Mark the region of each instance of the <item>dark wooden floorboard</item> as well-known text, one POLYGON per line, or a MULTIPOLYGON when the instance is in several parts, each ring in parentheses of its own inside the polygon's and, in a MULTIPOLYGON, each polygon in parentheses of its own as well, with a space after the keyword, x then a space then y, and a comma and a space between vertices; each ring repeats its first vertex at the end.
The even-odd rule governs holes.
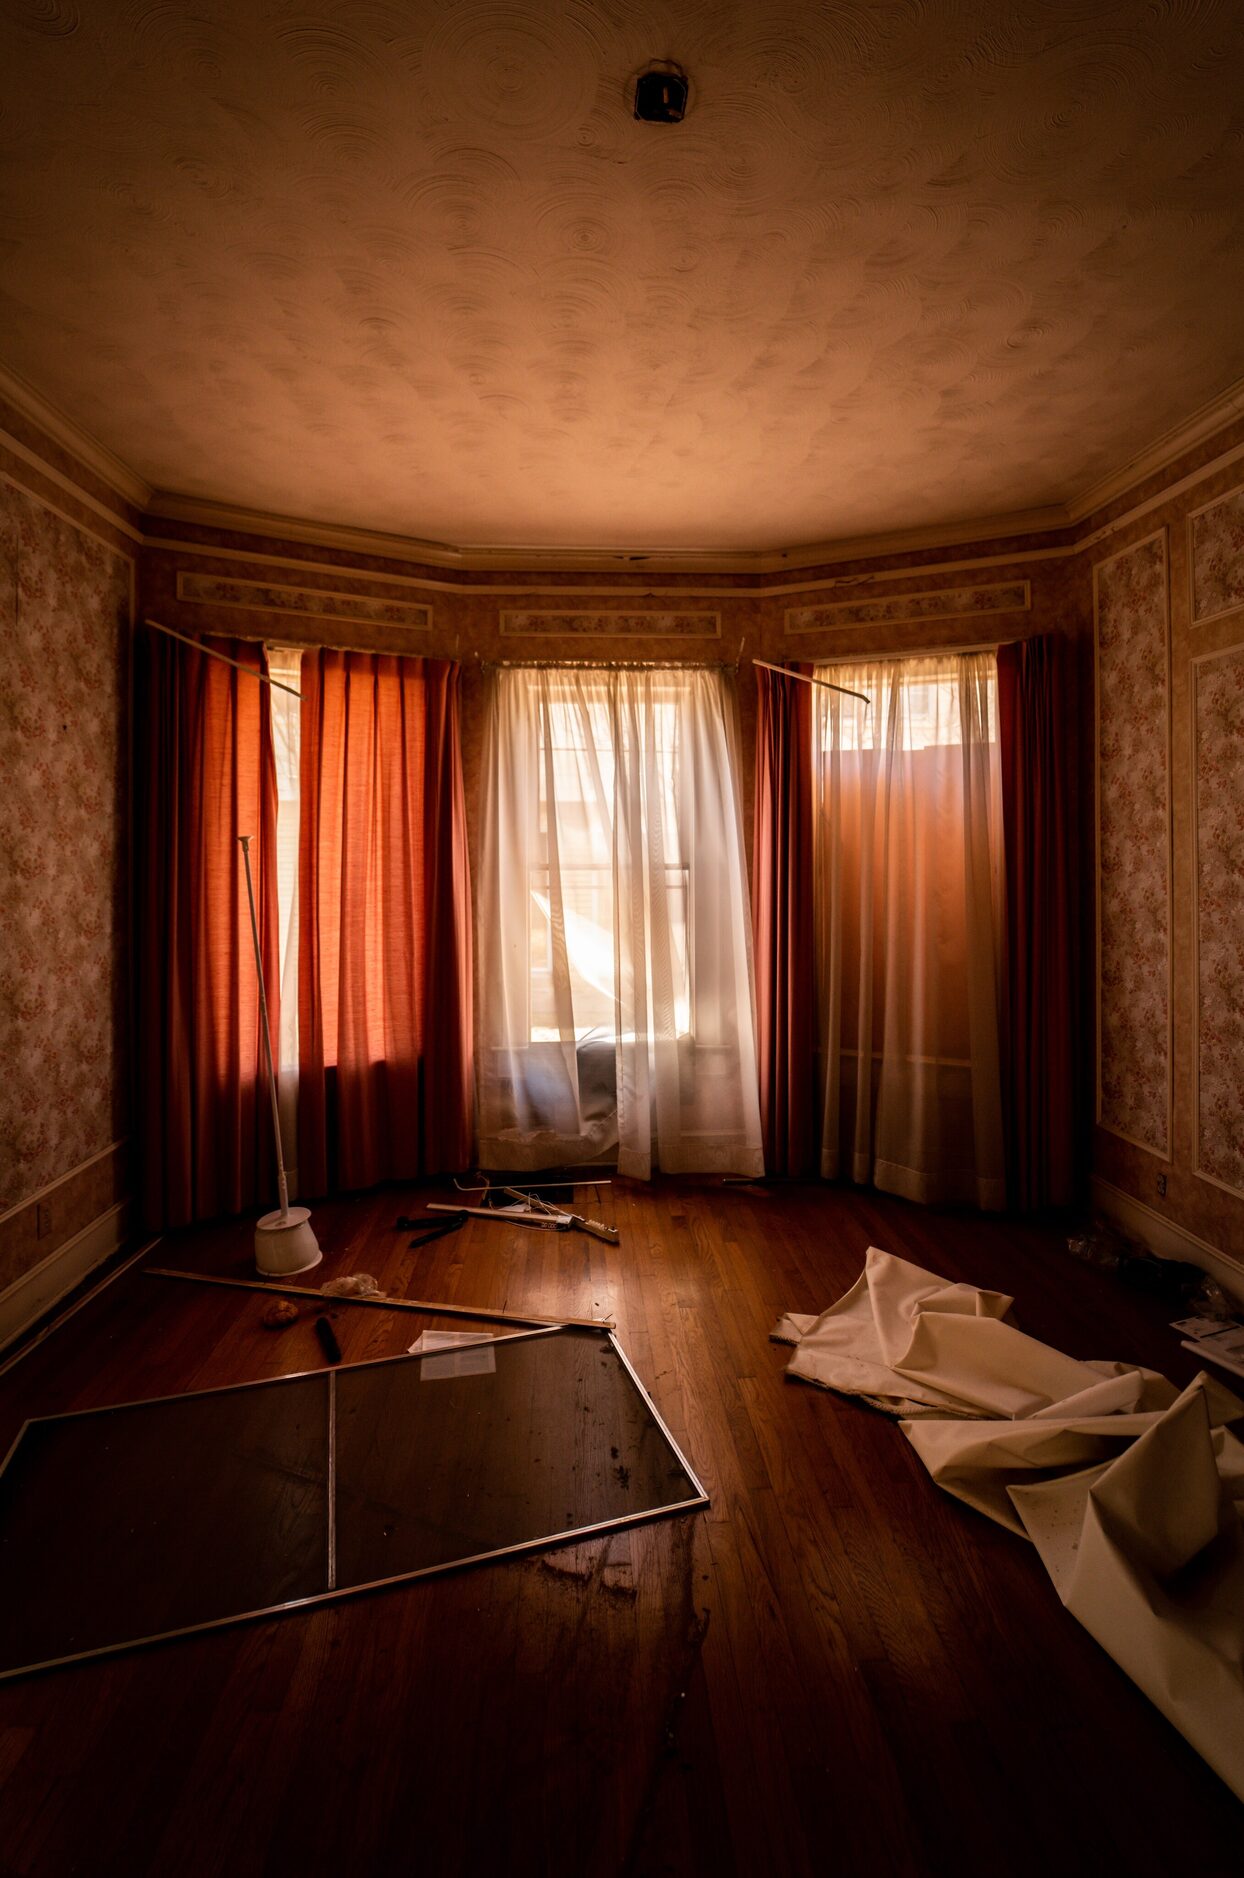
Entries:
MULTIPOLYGON (((781 1311, 824 1309, 856 1278, 870 1242, 956 1278, 1012 1292, 1023 1328, 1077 1355, 1139 1359, 1183 1382, 1195 1371, 1156 1303, 1071 1260, 1052 1228, 926 1211, 883 1197, 809 1185, 750 1191, 689 1179, 583 1191, 583 1209, 619 1224, 621 1245, 480 1221, 414 1252, 392 1222, 453 1189, 398 1189, 321 1204, 313 1220, 327 1256, 308 1282, 366 1269, 394 1294, 538 1313, 615 1316, 623 1345, 713 1501, 705 1513, 0 1685, 0 1874, 186 1874, 188 1878, 331 1872, 719 1878, 832 1873, 842 1878, 1102 1872, 1236 1874, 1244 1811, 1059 1605, 1032 1548, 935 1490, 893 1422, 867 1408, 784 1378, 788 1352, 767 1337, 781 1311)), ((24 1417, 321 1368, 311 1306, 277 1335, 260 1327, 264 1298, 144 1277, 136 1267, 0 1380, 0 1439, 6 1448, 24 1417)), ((335 1306, 328 1307, 346 1362, 399 1353, 424 1327, 464 1322, 335 1306)), ((167 1238, 149 1262, 249 1276, 250 1227, 231 1221, 167 1238)))

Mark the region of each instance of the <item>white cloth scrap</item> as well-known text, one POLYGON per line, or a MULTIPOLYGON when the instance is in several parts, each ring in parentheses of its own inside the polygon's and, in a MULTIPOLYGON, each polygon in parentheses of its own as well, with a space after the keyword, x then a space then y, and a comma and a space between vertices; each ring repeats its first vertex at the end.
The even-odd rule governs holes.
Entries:
POLYGON ((1244 1792, 1244 1446, 1224 1425, 1244 1414, 1244 1403, 1204 1372, 1182 1393, 1157 1372, 1120 1363, 1076 1360, 1021 1333, 1010 1319, 1010 1297, 955 1283, 870 1247, 863 1274, 842 1300, 819 1316, 785 1315, 772 1335, 797 1345, 788 1373, 863 1399, 895 1416, 935 1483, 1035 1544, 1061 1600, 1239 1796, 1244 1792))

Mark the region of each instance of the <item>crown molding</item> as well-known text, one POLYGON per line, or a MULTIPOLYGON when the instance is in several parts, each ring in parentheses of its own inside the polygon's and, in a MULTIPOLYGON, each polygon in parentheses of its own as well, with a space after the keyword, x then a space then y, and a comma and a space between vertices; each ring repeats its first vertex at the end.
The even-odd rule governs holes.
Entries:
POLYGON ((153 493, 150 485, 102 443, 45 398, 19 376, 0 363, 0 397, 53 441, 65 449, 116 493, 139 510, 147 509, 153 493))
MULTIPOLYGON (((219 531, 303 543, 320 548, 460 569, 464 572, 551 572, 735 574, 761 575, 835 564, 841 561, 1046 533, 1069 525, 1068 513, 1061 505, 939 526, 933 525, 779 549, 745 550, 650 550, 568 547, 529 548, 487 544, 454 545, 323 522, 316 522, 158 490, 148 503, 148 516, 219 531)), ((162 546, 161 536, 147 536, 150 546, 162 546)))
MULTIPOLYGON (((764 575, 833 566, 840 563, 1016 537, 1033 541, 1062 529, 1075 527, 1150 478, 1161 473, 1244 414, 1244 377, 1116 470, 1065 502, 998 515, 768 549, 629 549, 571 546, 535 548, 482 543, 461 545, 278 514, 152 488, 140 475, 12 371, 0 364, 0 396, 146 517, 192 526, 473 573, 563 572, 764 575)), ((162 546, 162 537, 147 535, 147 545, 162 546)))
MULTIPOLYGON (((842 561, 922 551, 929 548, 983 544, 1014 537, 1022 539, 1054 532, 1069 525, 1070 518, 1064 504, 1049 504, 1041 507, 986 517, 843 538, 782 550, 761 551, 751 559, 756 571, 783 571, 832 565, 842 561)), ((901 568, 886 571, 898 578, 909 571, 901 568)))
POLYGON ((1146 448, 1114 472, 1088 486, 1067 504, 1069 520, 1079 523, 1128 493, 1150 478, 1171 468, 1182 457, 1244 415, 1244 378, 1240 378, 1182 422, 1163 433, 1146 448))
MULTIPOLYGON (((467 567, 463 550, 445 543, 279 514, 158 489, 150 494, 146 507, 147 518, 174 521, 189 526, 296 542, 342 551, 441 566, 467 567)), ((161 536, 148 536, 148 546, 162 546, 161 536)))

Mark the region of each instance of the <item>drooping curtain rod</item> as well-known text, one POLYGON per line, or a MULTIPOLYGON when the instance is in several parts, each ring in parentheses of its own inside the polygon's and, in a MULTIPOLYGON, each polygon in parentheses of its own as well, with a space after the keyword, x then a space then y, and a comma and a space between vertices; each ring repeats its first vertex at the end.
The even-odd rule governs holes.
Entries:
POLYGON ((232 667, 255 679, 259 682, 281 690, 301 701, 303 694, 292 687, 264 672, 257 671, 226 655, 206 646, 200 641, 190 637, 148 617, 144 623, 149 627, 193 647, 207 656, 232 667))
MULTIPOLYGON (((319 639, 295 640, 286 634, 278 636, 258 630, 247 631, 244 626, 233 630, 233 636, 246 642, 304 653, 323 651, 358 652, 373 656, 422 658, 426 660, 443 659, 452 662, 458 662, 461 634, 456 635, 453 653, 407 652, 396 649, 319 639)), ((193 646, 208 655, 233 664, 225 655, 215 652, 201 642, 147 617, 145 624, 193 646)), ((263 681, 288 691, 297 698, 302 695, 280 681, 263 676, 243 666, 238 667, 263 681)), ((478 664, 478 653, 474 657, 478 664)))
POLYGON ((872 701, 866 695, 845 687, 754 657, 751 662, 754 667, 759 667, 816 687, 828 689, 858 700, 870 707, 872 701))

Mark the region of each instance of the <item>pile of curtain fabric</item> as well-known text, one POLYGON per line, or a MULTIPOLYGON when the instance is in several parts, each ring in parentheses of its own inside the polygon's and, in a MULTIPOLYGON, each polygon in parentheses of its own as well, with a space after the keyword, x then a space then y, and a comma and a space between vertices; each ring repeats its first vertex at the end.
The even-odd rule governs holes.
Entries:
POLYGON ((937 1484, 1035 1545, 1062 1602, 1239 1796, 1244 1799, 1244 1446, 1230 1431, 1244 1404, 1204 1371, 1182 1392, 1156 1372, 1118 1361, 1079 1361, 1023 1333, 1011 1319, 1011 1297, 954 1282, 871 1247, 863 1273, 845 1297, 819 1316, 785 1315, 772 1336, 797 1345, 787 1373, 869 1402, 898 1418, 902 1430, 937 1484))

